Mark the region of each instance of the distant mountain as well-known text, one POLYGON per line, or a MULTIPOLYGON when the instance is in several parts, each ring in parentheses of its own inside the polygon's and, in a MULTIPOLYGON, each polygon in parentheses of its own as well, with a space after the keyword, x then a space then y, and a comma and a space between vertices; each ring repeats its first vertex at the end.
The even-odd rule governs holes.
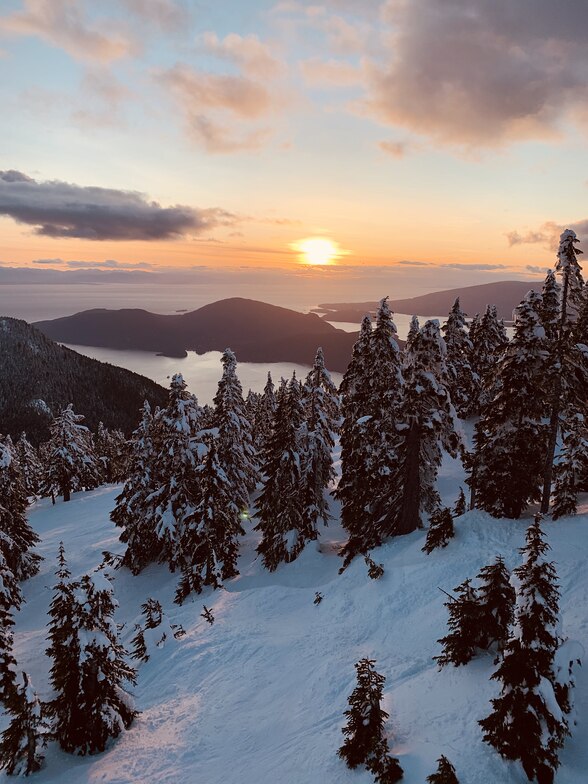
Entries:
POLYGON ((58 345, 32 326, 23 321, 10 318, 0 318, 0 432, 16 437, 25 429, 31 440, 37 443, 48 438, 50 417, 71 402, 76 412, 85 415, 85 424, 94 430, 101 420, 109 429, 118 428, 128 433, 136 426, 143 401, 147 398, 152 405, 163 405, 167 397, 166 390, 154 382, 133 372, 91 359, 58 345))
MULTIPOLYGON (((541 290, 542 281, 502 281, 436 292, 406 299, 391 300, 389 304, 394 312, 411 315, 415 314, 430 317, 446 315, 457 297, 459 297, 462 309, 470 316, 483 312, 488 304, 497 306, 500 317, 510 321, 512 312, 530 289, 541 290)), ((317 310, 328 311, 324 318, 330 321, 360 322, 365 313, 375 311, 378 302, 363 302, 361 303, 325 303, 318 306, 317 310)))
POLYGON ((210 304, 188 313, 176 315, 159 315, 143 310, 132 309, 114 310, 96 309, 49 321, 36 322, 36 326, 49 337, 60 342, 110 348, 154 351, 169 356, 185 356, 186 350, 193 350, 200 354, 212 350, 221 351, 230 346, 240 362, 289 362, 311 365, 318 347, 322 346, 329 369, 342 372, 346 369, 357 334, 338 330, 315 314, 304 314, 281 307, 242 298, 230 298, 210 304))

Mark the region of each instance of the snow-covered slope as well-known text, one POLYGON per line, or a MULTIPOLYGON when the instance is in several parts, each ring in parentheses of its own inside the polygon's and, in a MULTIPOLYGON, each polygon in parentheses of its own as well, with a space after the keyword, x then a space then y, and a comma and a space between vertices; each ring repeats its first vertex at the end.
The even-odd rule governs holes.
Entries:
MULTIPOLYGON (((136 698, 141 716, 104 754, 87 758, 71 757, 53 746, 47 752, 44 770, 33 778, 39 784, 142 783, 176 784, 369 784, 373 777, 365 771, 349 771, 337 757, 347 699, 355 684, 354 662, 366 655, 377 660, 377 670, 386 676, 385 695, 391 749, 403 764, 406 784, 422 784, 442 753, 454 763, 461 784, 522 784, 526 779, 519 765, 503 762, 482 740, 477 720, 486 715, 498 685, 488 680, 494 666, 489 654, 460 669, 449 667, 440 672, 431 658, 441 650, 436 640, 445 634, 447 614, 439 587, 450 590, 502 553, 509 568, 517 566, 527 521, 498 521, 476 511, 456 520, 457 535, 447 548, 428 556, 421 552, 425 532, 395 539, 372 554, 385 567, 384 578, 370 581, 364 561, 357 558, 342 576, 335 548, 343 536, 337 527, 329 528, 318 544, 309 546, 299 560, 269 575, 255 557, 256 534, 249 532, 243 543, 239 577, 228 583, 224 591, 208 592, 179 608, 172 603, 177 578, 161 566, 153 566, 136 578, 124 570, 113 573, 124 640, 128 645, 140 616, 140 605, 150 596, 161 600, 170 621, 184 625, 186 636, 170 642, 139 668, 136 698), (200 615, 204 603, 217 619, 211 627, 200 615), (316 590, 325 597, 318 606, 313 603, 316 590)), ((42 573, 24 584, 26 603, 16 619, 16 653, 20 666, 30 673, 41 696, 48 699, 45 625, 59 540, 63 540, 74 577, 100 563, 103 550, 120 551, 118 531, 108 519, 118 488, 108 487, 75 496, 69 504, 41 501, 31 510, 30 521, 42 537, 42 573)), ((588 514, 545 525, 561 581, 564 633, 588 646, 588 514)), ((576 694, 579 722, 562 753, 557 784, 585 784, 588 773, 588 678, 580 669, 576 694)))

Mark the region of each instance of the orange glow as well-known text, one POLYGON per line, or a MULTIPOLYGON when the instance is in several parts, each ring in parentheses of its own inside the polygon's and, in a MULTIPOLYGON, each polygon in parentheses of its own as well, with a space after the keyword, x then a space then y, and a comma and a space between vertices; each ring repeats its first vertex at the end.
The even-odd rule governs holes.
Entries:
POLYGON ((292 244, 291 248, 299 252, 301 262, 310 265, 328 265, 334 263, 336 259, 344 254, 336 242, 324 237, 308 237, 292 244))

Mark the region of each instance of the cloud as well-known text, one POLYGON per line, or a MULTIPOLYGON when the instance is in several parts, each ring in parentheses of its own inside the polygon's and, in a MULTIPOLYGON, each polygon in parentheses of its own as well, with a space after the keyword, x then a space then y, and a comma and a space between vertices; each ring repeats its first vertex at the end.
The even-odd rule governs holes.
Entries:
POLYGON ((398 159, 404 158, 409 151, 414 145, 407 141, 379 141, 378 146, 382 151, 391 156, 398 159))
POLYGON ((507 265, 501 264, 473 263, 461 263, 453 262, 451 263, 445 263, 438 266, 445 268, 455 269, 489 271, 492 270, 506 269, 510 268, 507 265))
POLYGON ((550 241, 551 237, 546 233, 542 231, 530 231, 523 235, 522 235, 517 231, 506 232, 507 241, 508 240, 509 247, 511 247, 522 244, 529 244, 544 243, 550 241))
POLYGON ((74 58, 79 60, 106 63, 137 52, 135 41, 117 31, 101 29, 86 19, 81 9, 82 4, 76 0, 24 0, 24 9, 4 16, 0 16, 0 32, 18 36, 32 36, 39 37, 47 43, 65 51, 74 58))
POLYGON ((299 67, 306 84, 312 87, 347 87, 361 84, 362 80, 362 76, 361 69, 355 65, 344 60, 323 60, 319 57, 313 57, 300 62, 299 67))
POLYGON ((401 260, 396 263, 400 265, 413 266, 431 266, 430 262, 417 261, 413 260, 401 260))
POLYGON ((530 272, 534 274, 541 274, 545 275, 549 268, 547 265, 543 267, 538 265, 532 265, 528 264, 525 268, 530 272))
POLYGON ((155 25, 163 30, 170 32, 175 32, 183 29, 190 23, 190 14, 185 8, 173 0, 122 0, 125 6, 138 17, 149 24, 155 25))
POLYGON ((588 238, 588 219, 581 220, 560 224, 554 221, 550 221, 544 222, 537 230, 529 230, 524 233, 514 230, 506 233, 507 240, 510 247, 526 244, 541 244, 546 248, 554 252, 557 250, 561 233, 567 228, 574 230, 580 239, 588 238))
POLYGON ((65 260, 58 258, 52 258, 48 259, 36 259, 31 262, 36 265, 65 266, 71 269, 98 269, 143 270, 153 269, 153 265, 147 262, 140 262, 136 263, 130 262, 122 262, 115 260, 109 259, 101 261, 65 260))
POLYGON ((21 172, 0 170, 0 215, 6 215, 18 222, 35 227, 35 234, 55 238, 79 238, 91 240, 172 240, 187 234, 198 235, 218 226, 232 226, 239 221, 238 216, 219 208, 195 209, 180 205, 164 208, 139 193, 98 187, 85 187, 58 181, 37 182, 21 172))
POLYGON ((240 66, 246 74, 255 77, 271 78, 279 74, 283 68, 282 63, 273 55, 269 46, 261 42, 257 35, 242 36, 233 32, 220 39, 216 33, 208 31, 201 34, 197 40, 198 47, 206 54, 230 61, 240 66))
POLYGON ((584 39, 588 23, 588 4, 583 0, 570 0, 556 4, 546 0, 453 0, 439 4, 438 0, 389 0, 383 8, 385 55, 376 53, 368 70, 363 110, 386 124, 407 129, 442 144, 470 147, 496 148, 517 140, 553 138, 560 133, 567 119, 574 118, 584 109, 588 95, 586 76, 588 57, 584 39))

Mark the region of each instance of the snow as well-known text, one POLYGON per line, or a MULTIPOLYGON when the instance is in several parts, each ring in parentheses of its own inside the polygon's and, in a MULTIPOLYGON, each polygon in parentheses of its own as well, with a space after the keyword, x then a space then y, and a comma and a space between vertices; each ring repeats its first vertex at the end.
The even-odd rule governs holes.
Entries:
MULTIPOLYGON (((137 577, 123 569, 110 574, 119 605, 116 616, 127 648, 143 618, 140 607, 149 596, 162 602, 166 624, 182 624, 187 634, 154 650, 148 663, 139 663, 135 694, 139 718, 104 754, 83 758, 63 754, 53 743, 47 750, 44 769, 32 779, 40 784, 139 784, 147 781, 162 784, 320 784, 369 784, 374 778, 363 770, 349 771, 335 753, 342 742, 348 698, 355 686, 355 664, 361 657, 375 658, 377 671, 386 677, 383 708, 391 715, 386 725, 392 754, 400 758, 406 784, 422 784, 442 753, 454 763, 460 784, 522 784, 527 780, 519 765, 505 762, 483 742, 477 720, 489 713, 489 699, 498 695, 498 684, 489 680, 494 668, 492 655, 483 655, 464 667, 439 670, 432 658, 441 651, 437 639, 446 634, 447 611, 439 588, 449 591, 501 554, 509 570, 519 565, 525 530, 532 517, 518 521, 496 520, 477 510, 455 520, 456 535, 445 549, 423 554, 424 530, 393 540, 370 554, 386 571, 379 580, 369 580, 364 558, 356 558, 341 576, 336 548, 345 539, 336 521, 291 564, 280 566, 273 574, 264 570, 254 552, 258 539, 249 520, 240 558, 240 576, 226 583, 226 590, 204 592, 179 607, 172 602, 178 578, 161 565, 152 565, 137 577), (200 616, 204 604, 211 609, 216 621, 211 626, 200 616), (319 606, 313 603, 318 590, 324 596, 319 606)), ((51 599, 58 544, 63 539, 73 579, 96 568, 104 550, 120 553, 119 530, 108 520, 119 487, 107 486, 89 493, 75 493, 70 503, 41 501, 32 508, 29 520, 43 539, 39 549, 45 557, 38 575, 22 584, 26 602, 16 617, 15 652, 20 668, 29 673, 40 699, 47 699, 46 612, 51 599)), ((578 516, 544 524, 561 585, 562 633, 575 642, 565 656, 581 658, 588 643, 588 508, 585 504, 578 516)), ((562 752, 556 784, 585 784, 588 764, 588 681, 584 667, 574 669, 576 709, 580 718, 562 752)), ((463 479, 458 461, 447 459, 439 485, 445 503, 453 503, 463 479)), ((151 644, 161 638, 161 628, 155 630, 151 644)), ((0 772, 0 783, 12 781, 0 772)))

